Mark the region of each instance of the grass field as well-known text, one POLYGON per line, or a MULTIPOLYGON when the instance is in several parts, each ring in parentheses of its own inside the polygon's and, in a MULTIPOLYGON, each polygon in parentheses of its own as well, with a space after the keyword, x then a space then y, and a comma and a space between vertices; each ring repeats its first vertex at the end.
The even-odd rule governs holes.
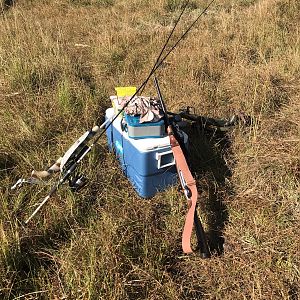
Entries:
MULTIPOLYGON (((240 110, 253 117, 251 127, 235 127, 221 142, 216 136, 200 133, 192 137, 193 165, 199 192, 199 210, 213 254, 212 258, 203 261, 197 253, 187 256, 182 253, 180 239, 187 207, 184 197, 176 186, 147 201, 140 199, 122 173, 114 156, 108 152, 104 137, 82 164, 81 168, 90 180, 88 187, 79 194, 74 194, 64 185, 25 230, 18 221, 26 219, 51 187, 31 186, 14 193, 9 189, 19 177, 29 176, 32 169, 46 169, 86 130, 102 122, 115 86, 140 85, 148 74, 182 7, 184 0, 0 0, 0 279, 0 299, 260 299, 299 299, 300 289, 300 156, 300 1, 293 0, 217 0, 157 72, 168 108, 174 112, 187 105, 195 107, 198 114, 215 117, 226 117, 240 110)), ((175 35, 174 41, 209 2, 193 0, 189 4, 175 35)), ((156 95, 151 81, 143 93, 156 95)))

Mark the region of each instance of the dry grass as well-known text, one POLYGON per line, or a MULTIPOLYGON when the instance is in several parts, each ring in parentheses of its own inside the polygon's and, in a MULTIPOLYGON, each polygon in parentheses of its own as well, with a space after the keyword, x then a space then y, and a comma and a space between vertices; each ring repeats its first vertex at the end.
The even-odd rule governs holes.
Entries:
MULTIPOLYGON (((298 0, 235 0, 217 1, 196 27, 169 58, 159 73, 163 91, 168 107, 174 111, 186 105, 195 106, 199 114, 220 117, 241 109, 255 118, 251 128, 237 128, 227 137, 229 144, 210 136, 193 136, 193 159, 201 200, 202 216, 214 255, 210 260, 202 260, 197 255, 186 257, 181 254, 180 237, 186 208, 184 198, 175 188, 159 194, 150 201, 140 200, 119 169, 116 160, 107 150, 104 139, 85 161, 84 168, 91 184, 80 195, 73 195, 64 186, 25 231, 16 220, 22 220, 32 212, 33 205, 47 193, 48 188, 31 187, 14 194, 8 189, 18 177, 51 164, 82 132, 103 120, 104 111, 109 105, 108 97, 117 85, 139 85, 146 76, 178 14, 183 1, 167 0, 148 1, 144 0, 30 0, 2 1, 0 6, 0 294, 2 299, 290 299, 298 299, 300 290, 299 237, 300 129, 299 125, 300 105, 300 51, 299 18, 300 6, 298 0)), ((190 4, 176 35, 198 14, 204 3, 196 0, 190 4)), ((144 93, 155 93, 151 84, 144 93)))

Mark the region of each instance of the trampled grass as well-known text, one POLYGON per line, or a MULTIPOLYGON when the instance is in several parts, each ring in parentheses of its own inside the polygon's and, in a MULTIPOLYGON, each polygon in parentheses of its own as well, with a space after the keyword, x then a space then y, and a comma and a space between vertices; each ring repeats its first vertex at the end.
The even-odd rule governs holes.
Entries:
MULTIPOLYGON (((90 180, 89 185, 79 194, 73 194, 64 185, 25 230, 17 220, 25 220, 49 190, 50 186, 31 186, 14 193, 9 188, 20 176, 29 176, 32 169, 43 169, 51 164, 87 129, 102 122, 115 86, 138 85, 144 81, 179 13, 184 1, 170 0, 38 0, 1 0, 0 5, 0 278, 0 299, 298 299, 300 290, 299 192, 300 106, 299 74, 300 68, 300 5, 298 0, 234 0, 216 1, 187 37, 169 57, 158 72, 163 93, 169 110, 176 111, 185 106, 194 106, 198 114, 216 117, 228 116, 237 111, 243 111, 254 118, 249 128, 237 127, 226 136, 221 137, 195 132, 191 136, 192 160, 199 191, 199 209, 213 255, 209 260, 202 260, 198 254, 186 256, 181 252, 181 233, 187 208, 183 195, 174 187, 146 201, 139 198, 119 168, 113 154, 109 154, 104 137, 82 164, 82 169, 90 180)), ((178 37, 208 2, 193 0, 189 5, 175 36, 178 37)), ((155 95, 154 87, 150 83, 144 93, 155 95)))

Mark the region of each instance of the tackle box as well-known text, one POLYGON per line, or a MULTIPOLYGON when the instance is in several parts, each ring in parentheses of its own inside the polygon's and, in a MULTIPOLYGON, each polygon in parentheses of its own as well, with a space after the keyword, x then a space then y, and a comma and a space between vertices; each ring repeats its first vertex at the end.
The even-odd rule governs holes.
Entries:
POLYGON ((165 132, 165 126, 164 121, 163 119, 156 122, 148 122, 140 123, 140 117, 139 115, 135 116, 132 116, 125 113, 126 129, 127 127, 128 135, 129 137, 134 139, 155 138, 160 138, 166 135, 165 132))
MULTIPOLYGON (((115 152, 117 156, 124 173, 128 178, 139 195, 144 198, 149 198, 155 195, 159 191, 165 190, 169 186, 173 185, 177 183, 177 175, 175 163, 168 136, 157 138, 133 139, 129 137, 127 132, 122 130, 121 120, 117 118, 112 125, 107 128, 106 132, 108 145, 111 150, 115 152)), ((110 108, 106 110, 106 119, 111 119, 114 115, 114 109, 110 108)))

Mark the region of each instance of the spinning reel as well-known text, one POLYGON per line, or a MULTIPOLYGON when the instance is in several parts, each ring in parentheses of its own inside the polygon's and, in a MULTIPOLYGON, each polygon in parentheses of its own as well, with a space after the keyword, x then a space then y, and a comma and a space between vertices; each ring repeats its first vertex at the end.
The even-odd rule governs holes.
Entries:
POLYGON ((68 181, 69 183, 69 187, 71 188, 72 192, 78 192, 83 188, 85 187, 88 182, 88 178, 86 177, 82 174, 77 172, 70 177, 68 181))

